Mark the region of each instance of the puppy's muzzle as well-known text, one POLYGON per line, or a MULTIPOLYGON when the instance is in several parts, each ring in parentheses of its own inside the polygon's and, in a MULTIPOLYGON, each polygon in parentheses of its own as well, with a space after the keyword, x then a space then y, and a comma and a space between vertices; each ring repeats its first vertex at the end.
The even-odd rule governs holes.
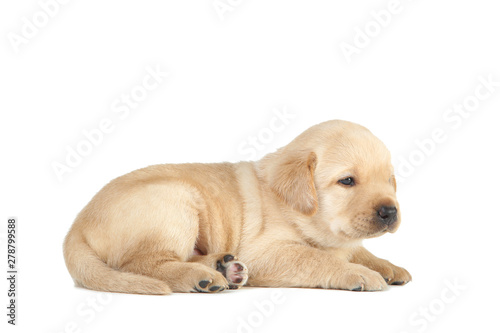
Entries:
POLYGON ((381 223, 390 227, 392 225, 397 221, 397 208, 394 206, 381 206, 377 211, 377 215, 378 219, 381 223))

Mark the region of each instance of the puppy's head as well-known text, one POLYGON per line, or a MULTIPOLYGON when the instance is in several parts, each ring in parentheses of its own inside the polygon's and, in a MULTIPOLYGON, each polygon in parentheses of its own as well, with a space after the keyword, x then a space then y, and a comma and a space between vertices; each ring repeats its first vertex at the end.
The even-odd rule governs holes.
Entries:
POLYGON ((395 232, 400 223, 401 217, 396 195, 396 184, 389 152, 382 142, 364 127, 348 122, 335 120, 323 123, 312 127, 298 137, 287 146, 264 159, 271 189, 285 204, 303 215, 311 217, 312 223, 333 236, 347 240, 355 240, 379 236, 386 232, 395 232))

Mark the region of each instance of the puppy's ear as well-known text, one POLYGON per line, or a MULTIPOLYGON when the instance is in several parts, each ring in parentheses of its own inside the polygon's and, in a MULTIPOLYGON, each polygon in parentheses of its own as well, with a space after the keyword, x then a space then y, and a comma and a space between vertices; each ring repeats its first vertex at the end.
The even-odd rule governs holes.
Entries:
POLYGON ((396 179, 394 175, 392 175, 390 179, 390 181, 394 188, 394 189, 396 193, 397 189, 396 179))
POLYGON ((314 183, 314 174, 317 162, 317 157, 314 152, 306 151, 295 151, 295 152, 283 154, 279 160, 277 165, 274 169, 270 181, 272 190, 287 204, 295 210, 300 212, 306 215, 311 216, 316 213, 318 206, 318 202, 317 195, 314 183))

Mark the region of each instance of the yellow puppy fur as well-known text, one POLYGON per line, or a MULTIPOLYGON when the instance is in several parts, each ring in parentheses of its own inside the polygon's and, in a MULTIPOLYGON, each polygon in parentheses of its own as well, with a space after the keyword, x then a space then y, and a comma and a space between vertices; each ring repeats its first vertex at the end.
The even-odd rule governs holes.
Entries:
POLYGON ((131 172, 112 181, 99 192, 78 215, 64 242, 64 255, 69 272, 77 285, 100 291, 149 294, 168 294, 172 292, 217 292, 227 289, 236 289, 246 284, 251 286, 324 288, 363 291, 385 290, 388 284, 406 284, 412 276, 405 270, 373 255, 362 246, 362 240, 396 231, 402 219, 396 196, 396 185, 390 154, 382 142, 363 126, 335 119, 311 127, 286 146, 256 162, 241 162, 237 163, 156 165, 131 172))

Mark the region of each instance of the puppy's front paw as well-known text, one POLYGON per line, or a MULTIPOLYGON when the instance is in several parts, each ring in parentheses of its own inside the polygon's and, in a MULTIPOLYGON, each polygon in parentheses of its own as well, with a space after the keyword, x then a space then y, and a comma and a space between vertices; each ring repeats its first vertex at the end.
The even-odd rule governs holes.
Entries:
POLYGON ((369 269, 361 265, 357 264, 348 264, 341 272, 341 274, 334 283, 334 288, 349 290, 354 291, 377 291, 384 290, 388 287, 383 277, 377 272, 369 269))
POLYGON ((248 270, 245 264, 239 261, 231 254, 224 255, 224 257, 217 261, 217 271, 221 272, 227 280, 229 284, 229 289, 238 289, 246 283, 248 279, 248 270))
POLYGON ((409 272, 405 269, 401 267, 394 265, 386 260, 379 260, 370 268, 380 273, 384 278, 387 283, 391 285, 403 285, 411 281, 412 277, 409 272))

